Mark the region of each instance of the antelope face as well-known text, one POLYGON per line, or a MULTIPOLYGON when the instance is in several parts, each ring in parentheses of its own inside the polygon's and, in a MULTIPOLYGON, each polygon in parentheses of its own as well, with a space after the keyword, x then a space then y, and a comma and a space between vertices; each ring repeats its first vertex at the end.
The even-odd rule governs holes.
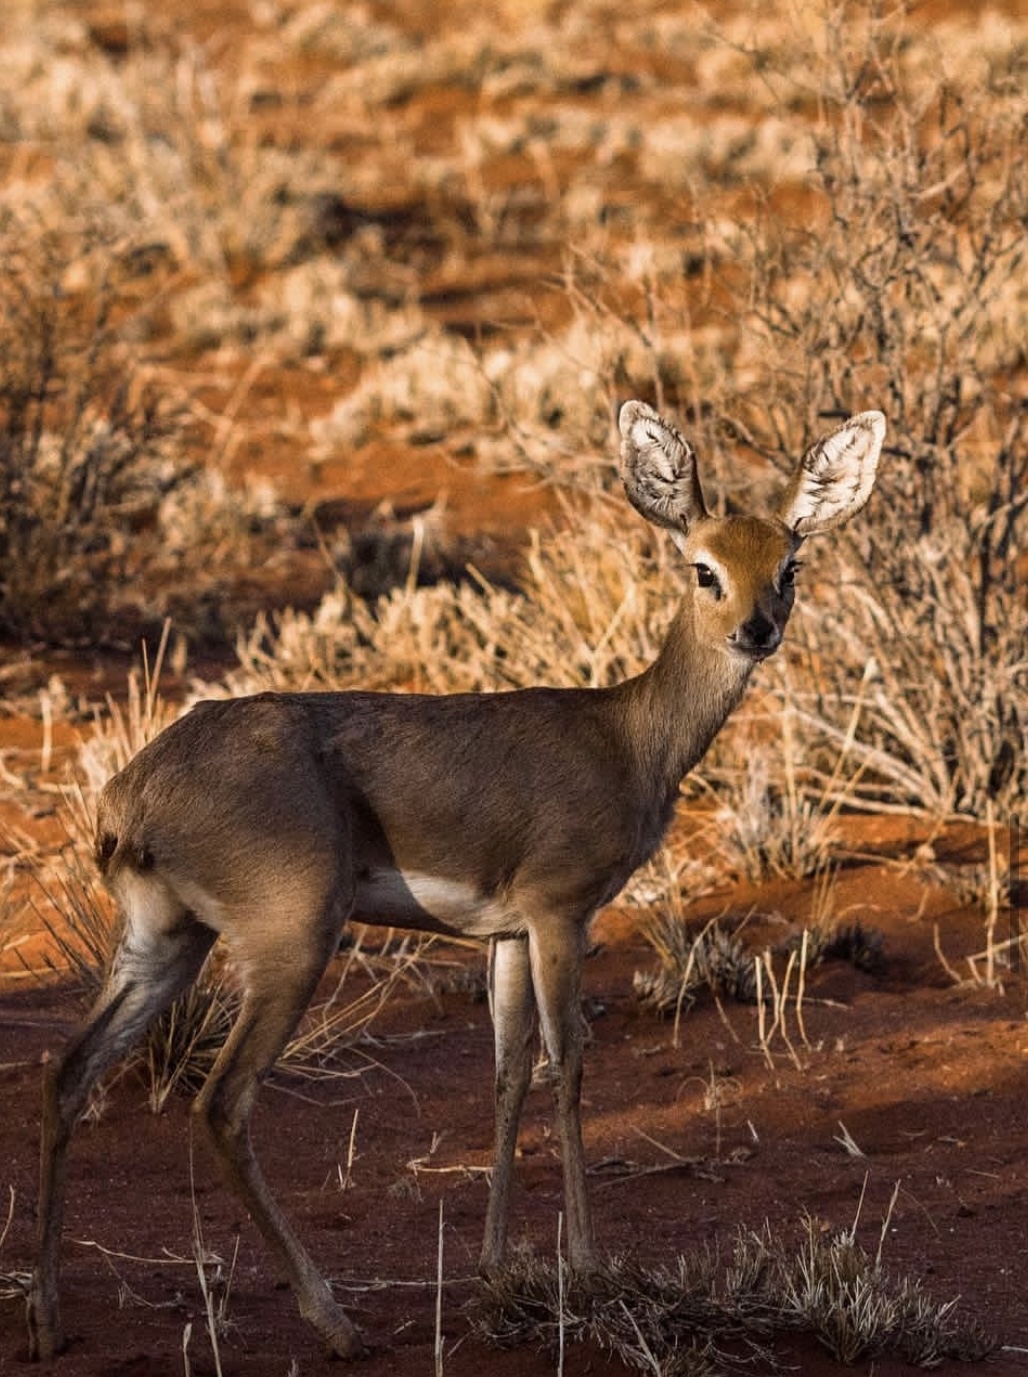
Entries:
POLYGON ((675 541, 694 574, 693 586, 685 596, 691 600, 693 633, 702 643, 754 662, 765 659, 779 647, 794 601, 799 537, 780 520, 741 516, 722 519, 702 518, 675 541))

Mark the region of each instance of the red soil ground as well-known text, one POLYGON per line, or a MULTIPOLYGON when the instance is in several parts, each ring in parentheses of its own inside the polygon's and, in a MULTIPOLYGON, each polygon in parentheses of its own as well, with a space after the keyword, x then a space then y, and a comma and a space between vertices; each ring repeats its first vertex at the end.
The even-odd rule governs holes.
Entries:
MULTIPOLYGON (((805 1211, 835 1228, 850 1226, 864 1197, 858 1236, 874 1251, 894 1188, 899 1192, 883 1245, 889 1270, 919 1277, 938 1301, 960 1297, 960 1311, 995 1333, 1003 1346, 982 1369, 998 1376, 1028 1370, 1022 1265, 1028 1214, 1028 1112, 1023 1091, 1028 1040, 1023 979, 1013 974, 1004 993, 952 983, 933 950, 933 927, 950 962, 981 948, 981 920, 895 861, 918 840, 909 824, 865 824, 858 840, 866 857, 840 872, 836 911, 881 933, 885 960, 874 975, 834 961, 811 974, 803 1007, 808 1047, 792 1022, 796 1061, 776 1039, 772 1066, 758 1050, 753 1006, 701 1003, 684 1019, 677 1048, 671 1024, 640 1008, 632 993, 632 974, 654 963, 634 916, 613 909, 599 919, 585 981, 592 1032, 585 1091, 585 1130, 602 1246, 656 1265, 768 1221, 778 1236, 796 1237, 805 1211), (704 1106, 712 1074, 724 1087, 720 1114, 704 1106), (842 1150, 843 1124, 863 1156, 842 1150)), ((472 1296, 490 1150, 491 1040, 487 1008, 466 992, 395 999, 351 1064, 353 1077, 312 1087, 280 1074, 264 1089, 254 1133, 269 1179, 369 1340, 373 1354, 358 1369, 370 1375, 432 1371, 439 1204, 443 1207, 445 1373, 553 1371, 555 1358, 526 1348, 500 1353, 471 1336, 463 1308, 472 1296), (350 1189, 340 1187, 354 1114, 358 1114, 350 1189)), ((328 1361, 303 1323, 252 1225, 221 1184, 201 1134, 194 1143, 195 1183, 189 1181, 190 1118, 184 1097, 153 1117, 139 1083, 128 1077, 114 1084, 99 1123, 80 1126, 73 1148, 63 1284, 69 1349, 57 1368, 66 1377, 183 1372, 184 1330, 192 1324, 189 1358, 194 1373, 214 1372, 193 1258, 194 1204, 207 1249, 234 1264, 228 1329, 219 1342, 224 1373, 324 1372, 328 1361)), ((31 1264, 40 1063, 61 1045, 79 1005, 67 987, 11 982, 2 996, 0 1160, 14 1206, 0 1270, 18 1274, 31 1264)), ((559 1157, 551 1131, 549 1095, 540 1088, 531 1097, 522 1131, 514 1233, 552 1257, 561 1202, 559 1157)), ((803 885, 785 883, 710 897, 707 912, 758 910, 754 930, 774 942, 804 920, 810 897, 803 885)), ((15 1296, 0 1303, 0 1372, 24 1371, 23 1303, 15 1296)), ((812 1343, 782 1339, 776 1348, 784 1363, 811 1375, 844 1371, 812 1343)), ((568 1373, 625 1371, 593 1348, 569 1354, 568 1373)), ((910 1370, 896 1361, 858 1365, 882 1377, 910 1370)), ((963 858, 968 838, 955 835, 936 852, 963 858)))

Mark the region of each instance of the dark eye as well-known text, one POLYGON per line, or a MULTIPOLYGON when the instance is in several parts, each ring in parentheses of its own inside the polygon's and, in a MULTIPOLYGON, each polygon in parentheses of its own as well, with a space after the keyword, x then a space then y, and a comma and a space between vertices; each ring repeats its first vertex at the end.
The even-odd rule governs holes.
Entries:
POLYGON ((793 586, 798 572, 802 566, 800 562, 793 560, 788 563, 782 572, 780 581, 783 588, 793 586))
POLYGON ((720 597, 720 585, 717 576, 710 567, 702 563, 696 563, 694 567, 696 571, 698 587, 711 589, 720 597))

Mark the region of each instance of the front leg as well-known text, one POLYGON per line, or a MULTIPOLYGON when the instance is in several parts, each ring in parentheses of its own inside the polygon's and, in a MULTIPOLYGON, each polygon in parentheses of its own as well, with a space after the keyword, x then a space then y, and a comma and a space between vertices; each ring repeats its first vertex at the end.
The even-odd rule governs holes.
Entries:
POLYGON ((586 1274, 596 1271, 596 1259, 586 1181, 585 1157, 581 1131, 580 1104, 583 1057, 583 1030, 580 1004, 581 972, 585 946, 585 925, 553 919, 547 924, 532 928, 529 945, 532 982, 551 1068, 563 1163, 570 1266, 575 1273, 586 1274))
POLYGON ((494 1028, 495 1060, 495 1132, 493 1165, 480 1268, 484 1274, 500 1267, 505 1250, 509 1208, 509 1195, 520 1115, 531 1078, 532 1050, 536 1021, 527 942, 524 938, 494 939, 490 946, 489 973, 490 1010, 494 1028))

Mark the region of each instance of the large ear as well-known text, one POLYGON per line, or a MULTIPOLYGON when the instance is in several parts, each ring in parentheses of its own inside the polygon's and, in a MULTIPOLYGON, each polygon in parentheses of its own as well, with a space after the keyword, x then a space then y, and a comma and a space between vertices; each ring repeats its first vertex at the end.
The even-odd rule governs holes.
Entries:
POLYGON ((695 452, 677 429, 646 404, 639 401, 628 401, 619 412, 621 475, 629 501, 650 522, 681 534, 695 521, 707 515, 697 471, 695 452))
POLYGON ((866 503, 872 489, 886 432, 886 419, 880 411, 866 411, 855 416, 817 441, 805 454, 778 507, 779 517, 801 537, 823 533, 846 521, 866 503))

